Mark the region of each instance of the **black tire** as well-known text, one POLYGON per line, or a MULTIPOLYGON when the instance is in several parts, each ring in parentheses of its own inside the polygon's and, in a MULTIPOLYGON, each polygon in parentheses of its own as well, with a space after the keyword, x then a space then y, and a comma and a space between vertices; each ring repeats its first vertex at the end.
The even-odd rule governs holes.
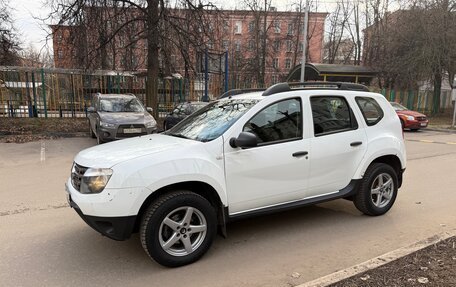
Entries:
POLYGON ((412 132, 416 132, 420 129, 411 129, 412 132))
POLYGON ((217 230, 216 212, 209 202, 201 196, 189 191, 175 191, 159 197, 150 205, 144 214, 142 220, 140 227, 140 239, 143 247, 148 256, 160 264, 169 267, 176 267, 186 265, 194 262, 201 258, 211 246, 217 230), (192 231, 189 226, 199 227, 200 231, 192 231), (171 219, 171 225, 165 224, 165 220, 171 219), (164 246, 168 242, 173 242, 168 247, 164 246), (191 214, 187 221, 185 216, 191 214), (203 232, 204 224, 206 229, 203 232), (185 242, 191 246, 185 245, 185 242))
POLYGON ((96 135, 97 142, 98 146, 99 144, 103 144, 104 142, 100 137, 100 133, 98 129, 96 135))
POLYGON ((396 172, 391 166, 383 163, 373 163, 368 167, 362 180, 362 182, 358 192, 355 196, 353 201, 357 209, 367 215, 376 216, 384 214, 391 208, 395 201, 398 190, 398 181, 396 172), (386 184, 389 180, 391 178, 392 186, 386 184), (379 185, 381 179, 381 183, 386 180, 385 184, 379 185), (376 188, 382 185, 382 189, 376 188), (379 194, 375 194, 378 190, 379 194))
POLYGON ((91 127, 90 122, 89 124, 89 130, 91 137, 92 138, 96 138, 96 136, 91 127))

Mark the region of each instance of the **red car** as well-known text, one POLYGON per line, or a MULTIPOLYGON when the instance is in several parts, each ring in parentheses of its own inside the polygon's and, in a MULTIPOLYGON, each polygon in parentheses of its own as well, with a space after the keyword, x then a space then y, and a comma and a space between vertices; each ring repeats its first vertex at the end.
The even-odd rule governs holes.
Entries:
POLYGON ((403 129, 407 128, 413 131, 419 130, 419 129, 427 127, 427 126, 429 122, 426 116, 426 115, 420 113, 415 111, 409 110, 405 107, 397 103, 393 102, 391 102, 391 104, 400 118, 403 129))

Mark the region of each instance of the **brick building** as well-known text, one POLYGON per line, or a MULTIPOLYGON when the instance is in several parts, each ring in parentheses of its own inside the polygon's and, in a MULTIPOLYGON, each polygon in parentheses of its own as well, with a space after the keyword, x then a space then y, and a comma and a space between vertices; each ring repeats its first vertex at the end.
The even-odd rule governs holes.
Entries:
MULTIPOLYGON (((294 66, 300 63, 302 55, 302 33, 303 13, 277 11, 273 9, 269 11, 224 10, 220 12, 208 11, 207 23, 202 23, 212 35, 204 37, 200 46, 188 46, 188 61, 183 61, 179 48, 170 43, 162 43, 160 53, 160 68, 164 76, 174 73, 188 74, 188 64, 194 76, 202 72, 202 56, 205 49, 212 55, 220 55, 220 59, 227 50, 229 54, 229 72, 234 82, 243 82, 245 87, 258 86, 259 78, 264 77, 264 84, 268 85, 282 80, 294 66), (264 63, 264 71, 259 70, 264 63)), ((55 68, 81 68, 115 70, 142 71, 146 70, 146 39, 139 37, 135 38, 135 32, 144 29, 144 23, 133 22, 108 41, 110 32, 130 18, 136 17, 138 12, 133 8, 129 8, 129 12, 122 15, 114 13, 111 9, 96 7, 85 8, 85 22, 77 26, 52 25, 55 68), (100 46, 104 41, 108 44, 100 46)), ((321 63, 323 56, 323 44, 325 20, 327 13, 309 13, 308 44, 308 62, 321 63)), ((172 9, 171 14, 178 15, 189 12, 185 10, 172 9)))

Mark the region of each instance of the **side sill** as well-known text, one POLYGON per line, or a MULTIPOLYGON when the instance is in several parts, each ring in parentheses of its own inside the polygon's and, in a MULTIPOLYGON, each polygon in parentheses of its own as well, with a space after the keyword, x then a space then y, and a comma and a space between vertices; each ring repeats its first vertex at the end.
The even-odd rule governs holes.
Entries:
POLYGON ((352 196, 356 194, 361 183, 362 179, 353 179, 347 186, 336 193, 331 194, 313 198, 300 200, 289 203, 274 206, 246 212, 234 215, 229 215, 227 218, 229 222, 251 217, 274 213, 282 211, 289 210, 305 206, 312 205, 328 201, 352 196))

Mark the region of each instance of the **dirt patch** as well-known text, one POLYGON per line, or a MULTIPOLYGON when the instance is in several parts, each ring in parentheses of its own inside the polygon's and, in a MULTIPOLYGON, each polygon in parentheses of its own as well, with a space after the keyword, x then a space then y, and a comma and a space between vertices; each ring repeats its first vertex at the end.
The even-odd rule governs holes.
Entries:
POLYGON ((46 139, 54 139, 64 137, 85 136, 89 136, 88 129, 88 120, 84 118, 9 118, 0 118, 0 142, 7 143, 21 143, 46 139))
POLYGON ((414 286, 438 286, 445 287, 456 286, 456 237, 452 237, 440 242, 379 267, 346 279, 328 286, 333 287, 374 287, 387 286, 391 287, 414 286))

